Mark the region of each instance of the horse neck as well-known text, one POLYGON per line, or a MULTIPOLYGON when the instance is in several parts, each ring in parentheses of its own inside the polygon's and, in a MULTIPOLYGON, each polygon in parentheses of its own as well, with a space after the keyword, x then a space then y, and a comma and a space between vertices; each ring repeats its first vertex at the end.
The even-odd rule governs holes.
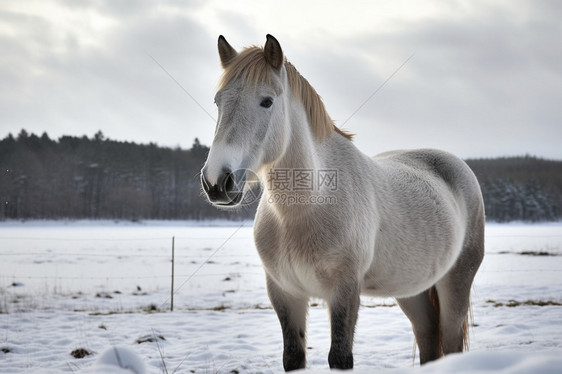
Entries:
POLYGON ((287 148, 282 157, 272 166, 276 168, 295 169, 317 169, 322 167, 322 160, 320 159, 318 149, 321 145, 316 141, 309 122, 307 114, 302 104, 299 100, 290 99, 288 107, 288 121, 291 123, 289 127, 291 132, 287 148))
POLYGON ((287 204, 285 197, 293 196, 306 197, 312 194, 317 195, 321 192, 317 189, 296 189, 292 183, 297 180, 296 173, 300 173, 300 176, 307 175, 311 178, 317 178, 317 172, 324 167, 325 161, 321 155, 327 153, 322 149, 325 145, 317 141, 308 122, 308 116, 302 104, 294 100, 290 100, 287 113, 291 132, 288 144, 282 157, 264 168, 262 178, 265 187, 264 196, 268 202, 267 207, 277 212, 282 219, 291 218, 286 223, 290 225, 298 225, 314 216, 316 209, 320 205, 308 204, 287 204))

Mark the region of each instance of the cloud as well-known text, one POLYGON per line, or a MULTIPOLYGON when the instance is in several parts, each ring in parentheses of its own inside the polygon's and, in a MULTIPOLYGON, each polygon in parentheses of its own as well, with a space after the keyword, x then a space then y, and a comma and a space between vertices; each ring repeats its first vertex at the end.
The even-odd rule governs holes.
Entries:
MULTIPOLYGON (((337 93, 333 90, 323 94, 327 102, 334 101, 343 94, 352 96, 358 104, 383 81, 414 50, 416 56, 350 121, 349 126, 358 133, 357 142, 364 151, 373 153, 385 149, 429 146, 448 149, 465 157, 527 153, 540 154, 560 158, 561 112, 554 100, 562 96, 562 75, 560 58, 562 51, 556 35, 560 35, 560 24, 556 18, 554 9, 522 8, 519 14, 509 9, 477 9, 464 19, 424 19, 403 25, 390 33, 373 33, 338 42, 343 48, 340 54, 348 56, 347 62, 341 63, 344 78, 350 87, 337 93), (371 90, 365 90, 363 81, 372 82, 371 90), (368 71, 363 67, 367 60, 372 71, 368 71), (348 76, 348 72, 357 72, 356 77, 348 76)), ((329 76, 343 78, 334 71, 329 76)))
POLYGON ((208 64, 215 56, 214 49, 201 41, 208 37, 196 20, 191 19, 188 12, 155 11, 151 8, 108 8, 106 4, 98 8, 65 8, 79 18, 101 18, 107 20, 107 26, 93 39, 83 37, 91 27, 84 26, 83 30, 77 30, 69 23, 59 27, 56 19, 49 16, 32 16, 14 13, 2 14, 2 20, 10 29, 17 30, 15 37, 3 37, 0 41, 3 50, 8 50, 10 58, 2 62, 2 82, 12 82, 11 87, 3 86, 0 92, 3 123, 17 123, 19 127, 41 132, 46 130, 56 136, 63 134, 92 134, 101 128, 109 137, 127 140, 152 141, 168 145, 181 144, 189 147, 202 123, 209 124, 209 119, 201 115, 200 110, 175 84, 149 56, 154 56, 194 97, 207 99, 212 105, 213 84, 206 78, 218 73, 218 64, 208 64), (22 19, 32 24, 21 29, 22 19), (168 136, 165 129, 178 129, 168 136))
POLYGON ((266 32, 277 36, 288 58, 321 94, 332 117, 341 125, 414 51, 415 55, 344 127, 358 134, 356 144, 369 155, 394 148, 433 147, 447 149, 465 157, 493 156, 529 153, 561 159, 562 111, 558 102, 562 94, 562 46, 557 38, 562 32, 558 18, 562 5, 557 1, 429 2, 421 9, 403 1, 369 3, 350 1, 344 5, 322 2, 288 2, 274 8, 249 0, 234 5, 214 1, 172 2, 76 2, 30 2, 24 6, 8 1, 0 12, 0 47, 4 53, 0 65, 0 137, 23 128, 39 133, 47 131, 51 136, 93 134, 100 129, 111 138, 189 147, 195 136, 210 145, 215 124, 149 56, 153 56, 211 115, 217 116, 212 100, 221 71, 216 50, 216 39, 221 33, 236 47, 264 43, 266 32))

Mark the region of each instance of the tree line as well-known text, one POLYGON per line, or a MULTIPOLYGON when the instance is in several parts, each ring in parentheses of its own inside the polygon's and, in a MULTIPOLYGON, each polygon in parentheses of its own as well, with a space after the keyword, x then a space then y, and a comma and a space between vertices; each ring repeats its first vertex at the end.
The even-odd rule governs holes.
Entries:
POLYGON ((537 222, 544 221, 556 221, 562 219, 562 161, 546 160, 526 155, 522 157, 466 160, 478 178, 482 191, 488 220, 500 222, 517 221, 537 222))
POLYGON ((252 217, 253 213, 248 209, 235 212, 225 212, 212 207, 201 194, 199 172, 208 152, 208 148, 195 139, 192 148, 188 150, 159 147, 155 144, 142 145, 106 139, 100 131, 93 138, 65 136, 53 141, 45 132, 40 137, 22 130, 16 138, 10 134, 0 142, 0 219, 122 219, 127 220, 156 219, 240 219, 252 217))
MULTIPOLYGON (((40 136, 22 131, 15 137, 10 134, 0 141, 0 219, 113 219, 126 220, 161 219, 171 220, 178 219, 251 219, 255 213, 255 204, 233 212, 225 212, 212 207, 201 193, 199 173, 210 149, 195 139, 190 149, 160 147, 155 144, 142 145, 106 139, 100 131, 91 138, 66 136, 53 140, 45 132, 40 136)), ((505 222, 515 220, 534 222, 560 220, 562 216, 562 161, 553 161, 527 156, 523 157, 466 160, 479 179, 485 202, 487 220, 505 222)))

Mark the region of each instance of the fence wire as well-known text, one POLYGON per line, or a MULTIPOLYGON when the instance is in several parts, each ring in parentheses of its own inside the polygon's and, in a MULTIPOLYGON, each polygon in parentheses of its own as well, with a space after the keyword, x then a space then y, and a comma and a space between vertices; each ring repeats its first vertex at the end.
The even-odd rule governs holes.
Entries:
MULTIPOLYGON (((97 253, 89 253, 72 251, 48 252, 33 251, 29 252, 9 252, 0 250, 0 258, 7 256, 14 257, 23 257, 27 256, 34 257, 34 262, 40 257, 45 257, 50 259, 63 256, 75 256, 79 259, 84 258, 106 258, 125 259, 129 257, 156 259, 156 258, 173 260, 170 254, 145 254, 141 252, 97 253)), ((137 238, 82 238, 1 236, 0 241, 47 241, 70 242, 105 242, 162 241, 163 247, 171 245, 172 236, 160 236, 137 238)), ((136 279, 141 280, 170 278, 170 274, 163 275, 115 276, 42 276, 21 274, 8 276, 13 279, 26 279, 31 280, 35 279, 51 281, 55 280, 115 280, 136 279)), ((252 254, 218 254, 217 252, 225 247, 226 243, 231 240, 246 240, 250 241, 253 239, 246 237, 235 237, 233 233, 229 238, 221 237, 198 237, 176 236, 176 249, 180 240, 186 240, 190 242, 215 241, 222 241, 221 245, 214 250, 212 258, 221 259, 246 258, 258 258, 258 253, 252 254)), ((198 255, 190 254, 178 254, 177 250, 175 256, 176 261, 181 259, 190 260, 204 260, 203 262, 191 263, 192 266, 197 266, 197 274, 176 274, 175 278, 186 282, 194 276, 201 277, 214 277, 228 275, 224 273, 198 273, 201 268, 214 263, 206 253, 198 255)), ((537 269, 483 269, 479 272, 486 273, 517 273, 548 272, 561 273, 562 269, 543 268, 537 269)), ((502 238, 562 238, 562 235, 498 235, 488 235, 485 239, 502 238)), ((258 276, 263 275, 263 272, 240 271, 237 269, 239 273, 243 275, 258 276)), ((492 252, 487 255, 503 255, 508 254, 521 255, 517 252, 492 252)), ((188 250, 195 250, 188 247, 188 250)))

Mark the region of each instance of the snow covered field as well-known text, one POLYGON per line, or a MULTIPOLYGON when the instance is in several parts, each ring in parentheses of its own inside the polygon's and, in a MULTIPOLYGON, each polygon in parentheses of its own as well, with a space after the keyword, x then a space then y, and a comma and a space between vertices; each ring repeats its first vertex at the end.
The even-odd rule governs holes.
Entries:
MULTIPOLYGON (((115 223, 111 222, 0 222, 0 373, 21 373, 101 372, 92 366, 108 348, 119 346, 129 349, 144 363, 149 373, 282 373, 282 342, 279 324, 267 297, 263 271, 253 244, 251 222, 206 227, 184 222, 115 223), (175 278, 174 311, 170 311, 172 237, 175 237, 175 278)), ((377 370, 403 373, 420 372, 561 372, 562 366, 562 223, 534 225, 487 225, 487 252, 473 289, 474 325, 471 329, 471 353, 446 358, 423 368, 412 367, 413 336, 409 322, 392 299, 363 298, 354 347, 356 371, 373 372, 377 370)), ((308 368, 320 371, 326 370, 329 347, 329 327, 327 311, 321 300, 312 300, 308 325, 308 368)))

